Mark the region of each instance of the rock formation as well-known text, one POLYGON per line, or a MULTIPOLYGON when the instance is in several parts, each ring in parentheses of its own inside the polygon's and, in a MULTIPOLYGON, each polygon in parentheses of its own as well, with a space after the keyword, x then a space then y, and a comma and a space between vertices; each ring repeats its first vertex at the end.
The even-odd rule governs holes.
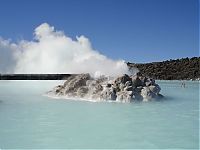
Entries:
POLYGON ((64 85, 60 85, 56 86, 53 90, 47 93, 52 95, 52 94, 56 96, 68 98, 85 99, 99 101, 108 101, 106 100, 121 102, 129 102, 141 100, 146 101, 154 99, 160 98, 163 96, 159 93, 161 89, 158 84, 156 84, 154 79, 148 78, 144 76, 143 76, 139 73, 136 74, 138 75, 134 75, 128 76, 130 75, 125 74, 122 76, 115 78, 110 79, 106 77, 101 77, 97 79, 92 78, 89 74, 85 74, 73 75, 66 80, 68 81, 65 81, 64 85))
POLYGON ((185 58, 173 60, 169 60, 161 62, 156 62, 140 64, 130 63, 128 62, 127 64, 129 68, 129 69, 134 68, 138 68, 140 72, 144 75, 157 80, 200 80, 200 68, 199 70, 200 62, 200 57, 195 57, 191 58, 185 58))

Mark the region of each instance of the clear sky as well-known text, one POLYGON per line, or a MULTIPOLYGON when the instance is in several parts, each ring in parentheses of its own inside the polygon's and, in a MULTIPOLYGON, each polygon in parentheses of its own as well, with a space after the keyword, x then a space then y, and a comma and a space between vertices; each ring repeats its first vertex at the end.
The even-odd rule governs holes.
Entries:
POLYGON ((117 59, 119 58, 133 62, 147 62, 186 57, 199 56, 199 49, 198 45, 199 41, 199 7, 199 0, 0 0, 0 36, 5 39, 11 39, 14 41, 25 39, 31 40, 33 37, 33 30, 39 25, 45 22, 53 26, 58 30, 64 31, 66 35, 68 35, 73 38, 77 35, 83 35, 89 38, 92 43, 93 47, 103 54, 111 58, 117 59))

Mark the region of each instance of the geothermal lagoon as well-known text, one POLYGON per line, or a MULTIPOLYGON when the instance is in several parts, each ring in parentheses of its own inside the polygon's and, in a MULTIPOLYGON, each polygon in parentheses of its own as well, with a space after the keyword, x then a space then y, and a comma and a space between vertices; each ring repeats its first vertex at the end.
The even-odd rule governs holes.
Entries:
POLYGON ((161 87, 161 94, 165 97, 161 99, 143 102, 144 101, 136 101, 129 103, 119 103, 103 101, 104 102, 90 102, 86 101, 57 98, 50 98, 44 94, 58 85, 63 85, 65 81, 0 81, 0 149, 15 148, 21 149, 24 148, 84 148, 135 148, 144 149, 149 148, 153 149, 157 148, 182 149, 198 149, 199 137, 199 81, 185 81, 186 87, 181 87, 181 81, 155 81, 161 87))

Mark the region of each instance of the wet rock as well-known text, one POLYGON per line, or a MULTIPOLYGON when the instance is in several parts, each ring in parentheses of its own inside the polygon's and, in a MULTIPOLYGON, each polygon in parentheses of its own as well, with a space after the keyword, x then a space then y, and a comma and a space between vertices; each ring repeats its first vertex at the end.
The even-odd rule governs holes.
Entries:
POLYGON ((161 89, 159 86, 160 85, 154 84, 156 85, 146 86, 148 87, 143 87, 142 91, 141 89, 141 94, 144 100, 150 100, 154 98, 154 99, 158 97, 158 95, 161 97, 159 94, 159 93, 161 89))
POLYGON ((115 89, 112 88, 111 91, 111 97, 110 95, 111 100, 116 100, 117 97, 115 89))
POLYGON ((132 81, 127 81, 125 84, 125 86, 132 86, 132 81))
POLYGON ((54 90, 57 94, 58 93, 63 92, 64 88, 64 86, 60 85, 59 85, 55 87, 54 90))
POLYGON ((131 76, 132 81, 132 85, 135 87, 138 87, 143 85, 143 83, 140 78, 136 75, 135 76, 131 76))
POLYGON ((84 97, 88 92, 89 91, 88 87, 84 86, 81 86, 83 87, 78 88, 77 93, 77 95, 80 95, 80 97, 84 97))
POLYGON ((133 100, 132 95, 133 97, 133 92, 131 91, 120 91, 122 92, 118 92, 117 95, 117 101, 120 102, 131 102, 133 100))
POLYGON ((131 78, 126 74, 124 74, 124 75, 117 78, 116 78, 114 82, 117 84, 124 84, 128 81, 131 81, 131 78))
POLYGON ((147 101, 153 99, 155 96, 155 94, 151 91, 149 87, 143 87, 143 89, 141 91, 141 96, 142 96, 144 101, 147 101))
POLYGON ((109 82, 106 86, 106 87, 110 88, 112 86, 109 82))
POLYGON ((135 100, 139 101, 143 100, 143 98, 141 94, 142 93, 133 92, 133 98, 132 96, 133 100, 135 100))
POLYGON ((161 89, 159 85, 155 84, 157 85, 153 85, 149 86, 149 89, 154 93, 157 95, 158 95, 161 89))
POLYGON ((141 82, 142 85, 140 86, 145 86, 145 84, 148 79, 148 78, 143 76, 139 76, 139 78, 141 82))
POLYGON ((133 86, 127 86, 123 89, 126 91, 133 91, 133 86))
POLYGON ((122 83, 120 83, 119 86, 120 91, 124 91, 125 85, 122 83))
POLYGON ((147 86, 154 85, 155 84, 155 80, 150 78, 146 79, 145 85, 147 86))
POLYGON ((93 91, 95 91, 92 93, 98 93, 102 91, 103 89, 102 85, 98 84, 97 84, 93 87, 93 91))
POLYGON ((66 94, 70 92, 75 92, 77 91, 79 87, 86 86, 86 82, 90 79, 90 75, 88 74, 81 74, 79 75, 73 76, 70 78, 64 83, 65 91, 66 94))
POLYGON ((140 93, 143 88, 143 86, 139 86, 135 88, 134 87, 134 91, 138 93, 140 93))
POLYGON ((116 97, 116 91, 115 93, 114 89, 110 88, 105 88, 102 92, 100 96, 101 100, 116 100, 117 95, 116 97))
POLYGON ((143 76, 139 74, 132 76, 124 75, 114 79, 110 80, 110 78, 105 78, 107 77, 96 79, 91 78, 89 74, 81 74, 79 75, 74 75, 68 78, 68 80, 62 85, 56 86, 51 92, 55 94, 55 95, 71 97, 90 99, 94 99, 102 101, 108 100, 112 100, 122 102, 131 102, 137 100, 150 100, 156 98, 160 98, 163 96, 159 93, 161 89, 159 85, 155 83, 155 80, 143 76))

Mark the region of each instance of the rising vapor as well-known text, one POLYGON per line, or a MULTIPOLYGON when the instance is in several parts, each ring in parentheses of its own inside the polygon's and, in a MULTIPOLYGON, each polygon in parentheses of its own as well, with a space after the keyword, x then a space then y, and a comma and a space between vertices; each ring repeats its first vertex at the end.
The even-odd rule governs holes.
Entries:
POLYGON ((89 73, 94 76, 105 75, 113 76, 117 76, 128 72, 128 68, 126 64, 123 60, 113 60, 101 54, 97 51, 93 49, 89 39, 84 36, 76 37, 76 41, 66 35, 60 31, 56 31, 52 25, 51 27, 48 23, 43 23, 35 29, 34 33, 34 37, 32 41, 27 41, 23 40, 16 44, 4 39, 0 38, 0 54, 1 52, 0 61, 0 72, 5 73, 89 73))

